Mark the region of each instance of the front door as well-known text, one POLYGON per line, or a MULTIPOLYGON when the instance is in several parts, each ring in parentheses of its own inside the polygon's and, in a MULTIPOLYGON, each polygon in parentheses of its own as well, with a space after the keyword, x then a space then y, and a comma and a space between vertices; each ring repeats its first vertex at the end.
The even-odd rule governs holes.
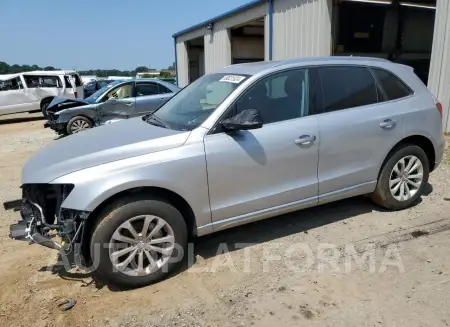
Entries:
POLYGON ((211 209, 213 223, 229 218, 243 219, 266 209, 271 210, 280 206, 287 207, 302 203, 313 204, 317 203, 318 187, 317 173, 319 137, 318 124, 315 116, 308 116, 310 104, 309 98, 308 71, 304 69, 297 69, 274 74, 259 81, 249 88, 239 100, 229 108, 225 118, 231 117, 246 109, 258 109, 264 122, 263 127, 259 129, 226 133, 218 126, 204 140, 206 156, 211 209))
POLYGON ((102 102, 98 107, 100 123, 104 123, 113 120, 122 119, 126 119, 132 117, 135 113, 134 82, 129 82, 131 83, 122 84, 113 88, 103 97, 102 102))
POLYGON ((376 72, 366 67, 348 66, 330 66, 318 68, 317 73, 320 80, 323 97, 322 113, 317 116, 321 133, 321 140, 319 154, 319 203, 326 202, 340 192, 346 192, 350 189, 359 189, 362 193, 371 192, 375 187, 381 165, 389 152, 403 137, 405 128, 401 110, 397 101, 387 101, 385 91, 379 86, 374 78, 376 72))

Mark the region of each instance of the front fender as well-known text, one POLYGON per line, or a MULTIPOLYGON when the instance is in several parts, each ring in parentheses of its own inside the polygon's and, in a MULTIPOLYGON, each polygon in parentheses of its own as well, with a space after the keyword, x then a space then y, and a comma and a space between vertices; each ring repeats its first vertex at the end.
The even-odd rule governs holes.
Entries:
POLYGON ((62 204, 62 208, 93 212, 101 203, 121 192, 135 188, 144 187, 157 187, 166 189, 179 195, 192 207, 198 227, 211 223, 211 216, 209 202, 206 165, 203 144, 199 143, 191 144, 172 149, 121 160, 77 171, 56 179, 51 183, 58 184, 75 184, 74 188, 62 204))
POLYGON ((86 106, 67 109, 58 112, 58 117, 57 122, 60 123, 66 123, 72 119, 73 117, 80 116, 84 116, 93 120, 94 122, 97 121, 97 107, 93 105, 91 106, 86 106))

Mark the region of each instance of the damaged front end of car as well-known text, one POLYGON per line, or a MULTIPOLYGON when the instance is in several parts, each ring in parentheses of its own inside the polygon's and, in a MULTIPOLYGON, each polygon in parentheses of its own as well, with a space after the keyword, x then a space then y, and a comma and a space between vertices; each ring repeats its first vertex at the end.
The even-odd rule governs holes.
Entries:
POLYGON ((60 251, 66 255, 75 251, 75 244, 82 242, 85 222, 89 215, 89 212, 65 209, 60 206, 72 190, 74 186, 71 184, 64 185, 46 184, 26 184, 22 186, 22 199, 3 203, 5 210, 20 211, 21 219, 15 224, 10 225, 10 239, 29 241, 31 244, 35 243, 46 247, 60 251), (53 240, 58 235, 61 241, 53 240))

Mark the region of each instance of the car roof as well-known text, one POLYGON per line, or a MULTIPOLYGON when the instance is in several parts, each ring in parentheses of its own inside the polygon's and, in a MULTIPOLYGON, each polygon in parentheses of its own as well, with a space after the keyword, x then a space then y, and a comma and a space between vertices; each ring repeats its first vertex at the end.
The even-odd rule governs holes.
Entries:
POLYGON ((11 74, 0 75, 0 80, 8 79, 16 77, 22 75, 47 75, 51 76, 56 75, 64 75, 77 73, 76 71, 70 70, 58 70, 56 71, 37 71, 23 72, 19 73, 11 74))
POLYGON ((169 90, 174 91, 180 90, 180 88, 178 86, 168 82, 162 80, 157 78, 130 78, 132 79, 116 80, 117 81, 118 81, 117 85, 122 84, 124 84, 132 82, 155 82, 167 87, 169 90))
POLYGON ((217 73, 228 73, 241 74, 254 75, 261 72, 275 68, 280 68, 296 65, 301 66, 305 65, 328 64, 338 64, 361 65, 371 65, 375 63, 391 63, 390 61, 381 58, 365 57, 341 56, 334 56, 332 57, 319 57, 301 58, 278 61, 267 61, 252 63, 247 63, 228 66, 217 71, 217 73))

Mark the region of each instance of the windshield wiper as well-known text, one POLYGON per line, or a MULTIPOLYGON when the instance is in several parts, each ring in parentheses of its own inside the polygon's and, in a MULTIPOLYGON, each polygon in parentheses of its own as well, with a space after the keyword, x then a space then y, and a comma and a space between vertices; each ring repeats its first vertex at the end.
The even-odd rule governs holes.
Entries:
POLYGON ((146 122, 155 126, 161 127, 165 128, 170 129, 170 128, 166 123, 156 116, 152 114, 144 118, 146 122))

